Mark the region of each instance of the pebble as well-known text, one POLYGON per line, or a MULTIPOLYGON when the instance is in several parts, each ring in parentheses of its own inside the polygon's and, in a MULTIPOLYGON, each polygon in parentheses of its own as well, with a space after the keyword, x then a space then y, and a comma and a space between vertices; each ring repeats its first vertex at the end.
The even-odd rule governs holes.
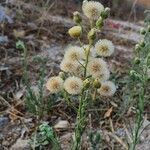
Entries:
POLYGON ((69 122, 65 120, 61 120, 53 127, 56 129, 67 129, 69 126, 69 122))
POLYGON ((28 140, 18 139, 15 144, 11 147, 11 150, 26 150, 30 149, 30 147, 28 143, 30 142, 28 140))
POLYGON ((9 120, 7 117, 0 117, 0 129, 4 127, 4 126, 8 124, 9 120))

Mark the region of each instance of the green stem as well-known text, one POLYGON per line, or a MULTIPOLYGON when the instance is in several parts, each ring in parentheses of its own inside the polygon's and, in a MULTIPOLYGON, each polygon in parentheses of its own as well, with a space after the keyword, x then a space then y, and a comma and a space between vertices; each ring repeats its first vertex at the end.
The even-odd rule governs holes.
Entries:
POLYGON ((76 112, 77 112, 77 108, 73 105, 67 92, 65 91, 63 91, 63 94, 64 98, 68 105, 72 107, 75 111, 76 112))
POLYGON ((144 96, 145 90, 143 89, 140 96, 139 95, 139 100, 138 105, 139 109, 137 110, 136 117, 136 123, 135 128, 133 132, 133 141, 129 150, 135 150, 136 146, 137 142, 138 144, 139 136, 139 132, 142 125, 143 118, 144 106, 144 96))
POLYGON ((74 138, 73 149, 71 150, 79 150, 80 145, 81 141, 81 138, 85 128, 86 116, 86 111, 85 113, 86 109, 87 93, 86 94, 84 90, 83 89, 81 96, 79 104, 78 112, 77 117, 75 133, 75 138, 74 136, 75 140, 74 138))
POLYGON ((83 43, 82 43, 80 38, 78 38, 78 40, 80 44, 81 47, 83 47, 83 43))
MULTIPOLYGON (((85 128, 86 124, 86 118, 87 116, 86 111, 87 105, 88 91, 85 91, 88 89, 83 88, 82 93, 81 91, 81 96, 80 98, 78 111, 77 116, 76 124, 74 142, 73 140, 73 145, 72 150, 79 150, 80 148, 81 138, 85 128)), ((83 67, 84 69, 84 79, 88 78, 87 77, 87 67, 89 60, 90 50, 93 44, 93 40, 89 40, 89 46, 87 50, 87 51, 84 49, 86 54, 85 62, 85 66, 83 67)), ((81 38, 78 38, 80 45, 84 48, 84 47, 80 39, 81 38)), ((92 30, 94 23, 93 25, 93 21, 90 21, 91 28, 92 30)))

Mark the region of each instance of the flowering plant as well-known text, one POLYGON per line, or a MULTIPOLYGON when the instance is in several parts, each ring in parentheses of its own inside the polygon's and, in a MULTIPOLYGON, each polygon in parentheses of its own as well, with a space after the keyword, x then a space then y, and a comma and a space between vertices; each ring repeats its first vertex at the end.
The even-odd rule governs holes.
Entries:
POLYGON ((143 37, 143 38, 135 47, 135 57, 133 62, 132 69, 130 72, 130 92, 131 90, 130 98, 136 104, 134 104, 136 109, 135 124, 132 133, 132 140, 129 144, 129 150, 135 150, 136 148, 136 146, 139 142, 140 136, 142 132, 140 131, 143 125, 144 117, 144 109, 148 100, 149 95, 148 97, 147 95, 148 91, 148 87, 150 76, 150 20, 147 18, 149 17, 147 13, 147 15, 145 21, 145 27, 141 29, 141 31, 140 32, 143 37), (136 96, 135 94, 136 92, 136 96))
POLYGON ((81 138, 87 123, 87 106, 89 99, 92 95, 93 99, 95 99, 96 95, 107 96, 113 96, 116 90, 116 86, 113 82, 109 81, 110 76, 110 72, 107 64, 104 57, 108 57, 112 55, 114 51, 114 46, 112 42, 108 40, 104 39, 99 39, 101 40, 96 41, 96 36, 103 26, 105 21, 109 14, 110 9, 104 7, 101 3, 94 1, 90 1, 84 0, 82 6, 83 14, 88 18, 90 25, 90 29, 87 33, 88 44, 84 44, 81 42, 81 38, 84 33, 85 32, 81 15, 79 12, 74 12, 74 16, 73 19, 77 25, 71 28, 68 32, 71 37, 77 39, 79 42, 80 46, 69 46, 65 51, 64 57, 60 65, 61 71, 58 76, 51 77, 47 82, 46 86, 48 90, 49 90, 51 94, 62 92, 65 100, 70 104, 71 102, 68 97, 76 96, 79 100, 79 106, 77 112, 76 124, 75 131, 73 139, 73 144, 72 149, 76 150, 80 148, 81 138))

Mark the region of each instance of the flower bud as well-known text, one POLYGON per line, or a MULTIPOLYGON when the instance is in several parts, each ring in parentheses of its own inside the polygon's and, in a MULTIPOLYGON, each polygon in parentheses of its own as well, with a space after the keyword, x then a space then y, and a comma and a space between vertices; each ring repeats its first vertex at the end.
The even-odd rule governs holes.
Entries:
POLYGON ((137 56, 134 60, 135 65, 136 64, 140 64, 140 60, 137 56))
POLYGON ((88 78, 83 81, 84 88, 89 88, 90 86, 90 80, 88 78))
POLYGON ((73 14, 73 19, 75 23, 80 24, 82 21, 82 19, 79 12, 77 11, 76 10, 73 14))
POLYGON ((130 73, 130 77, 135 80, 140 79, 140 74, 138 74, 135 70, 131 70, 130 73))
POLYGON ((141 40, 140 45, 142 48, 145 47, 145 43, 146 42, 142 41, 141 40))
POLYGON ((71 37, 76 38, 80 37, 82 32, 82 30, 81 26, 75 26, 71 28, 70 28, 68 32, 71 37))
POLYGON ((107 7, 106 6, 105 11, 108 15, 110 13, 110 9, 111 8, 107 7))
POLYGON ((137 51, 141 49, 140 45, 138 44, 135 45, 135 50, 137 50, 137 51))
POLYGON ((131 70, 130 73, 131 77, 132 76, 137 72, 135 70, 131 70))
POLYGON ((104 19, 107 19, 110 13, 110 8, 106 7, 104 11, 101 13, 101 17, 104 19))
POLYGON ((88 37, 89 41, 94 41, 96 37, 96 30, 94 28, 90 30, 88 34, 88 37))
POLYGON ((146 30, 143 28, 141 28, 140 32, 143 36, 144 35, 146 34, 146 30))
POLYGON ((99 18, 96 22, 96 26, 99 30, 100 29, 102 28, 104 24, 103 19, 104 18, 100 17, 99 18))
POLYGON ((59 72, 59 77, 61 77, 64 81, 65 77, 65 73, 63 72, 59 72))
POLYGON ((95 79, 93 83, 93 86, 98 89, 99 88, 101 87, 101 84, 99 79, 95 79))

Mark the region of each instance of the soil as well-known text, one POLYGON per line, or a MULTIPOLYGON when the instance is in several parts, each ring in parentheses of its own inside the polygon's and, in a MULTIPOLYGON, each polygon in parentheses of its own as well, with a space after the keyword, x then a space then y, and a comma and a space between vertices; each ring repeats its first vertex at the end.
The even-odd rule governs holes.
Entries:
MULTIPOLYGON (((52 3, 49 8, 43 7, 42 1, 39 5, 38 1, 29 2, 23 1, 11 0, 10 2, 2 3, 2 7, 13 22, 7 21, 2 24, 0 20, 0 31, 1 33, 0 38, 4 38, 0 44, 0 121, 0 150, 27 150, 31 149, 28 143, 30 137, 36 128, 36 117, 29 113, 24 103, 26 91, 23 82, 23 60, 22 51, 16 48, 16 43, 18 40, 23 40, 28 48, 28 69, 30 73, 30 79, 33 89, 37 91, 38 72, 40 67, 38 63, 33 62, 33 56, 39 56, 49 58, 46 64, 47 74, 45 81, 51 76, 59 72, 59 65, 62 59, 65 49, 68 44, 74 44, 74 40, 70 38, 67 34, 69 28, 74 25, 73 21, 69 19, 72 15, 72 12, 77 9, 79 10, 77 3, 67 2, 64 7, 64 2, 52 3)), ((133 120, 135 113, 131 108, 125 105, 126 99, 122 93, 126 90, 122 85, 124 85, 128 74, 128 70, 131 64, 131 61, 134 55, 134 46, 141 38, 139 31, 143 25, 142 21, 132 22, 117 20, 113 18, 106 20, 106 25, 98 36, 100 38, 106 38, 112 40, 116 48, 113 56, 107 60, 112 74, 117 74, 118 86, 117 94, 111 99, 106 100, 107 102, 96 103, 97 107, 93 108, 89 111, 89 124, 87 125, 87 129, 83 137, 83 142, 82 149, 88 150, 90 147, 87 136, 89 131, 99 131, 102 136, 103 149, 107 150, 112 149, 117 150, 126 149, 125 138, 130 135, 130 129, 126 121, 131 123, 131 128, 134 125, 133 120), (105 118, 105 113, 113 106, 111 117, 105 118), (103 110, 98 108, 103 105, 103 110), (122 112, 123 108, 125 112, 122 112)), ((75 112, 64 102, 59 101, 55 106, 55 110, 49 113, 41 122, 46 121, 48 122, 50 126, 56 126, 55 131, 58 136, 59 137, 62 149, 66 150, 70 149, 69 144, 71 141, 75 124, 75 112), (61 125, 63 121, 67 121, 60 130, 56 128, 61 125)), ((148 115, 149 107, 145 112, 143 127, 144 130, 141 137, 140 142, 137 146, 137 150, 149 150, 150 146, 150 131, 149 124, 150 118, 148 115)), ((49 93, 45 89, 45 99, 49 93)), ((52 148, 51 146, 42 148, 47 150, 52 148)), ((85 38, 81 39, 86 42, 85 38)))

